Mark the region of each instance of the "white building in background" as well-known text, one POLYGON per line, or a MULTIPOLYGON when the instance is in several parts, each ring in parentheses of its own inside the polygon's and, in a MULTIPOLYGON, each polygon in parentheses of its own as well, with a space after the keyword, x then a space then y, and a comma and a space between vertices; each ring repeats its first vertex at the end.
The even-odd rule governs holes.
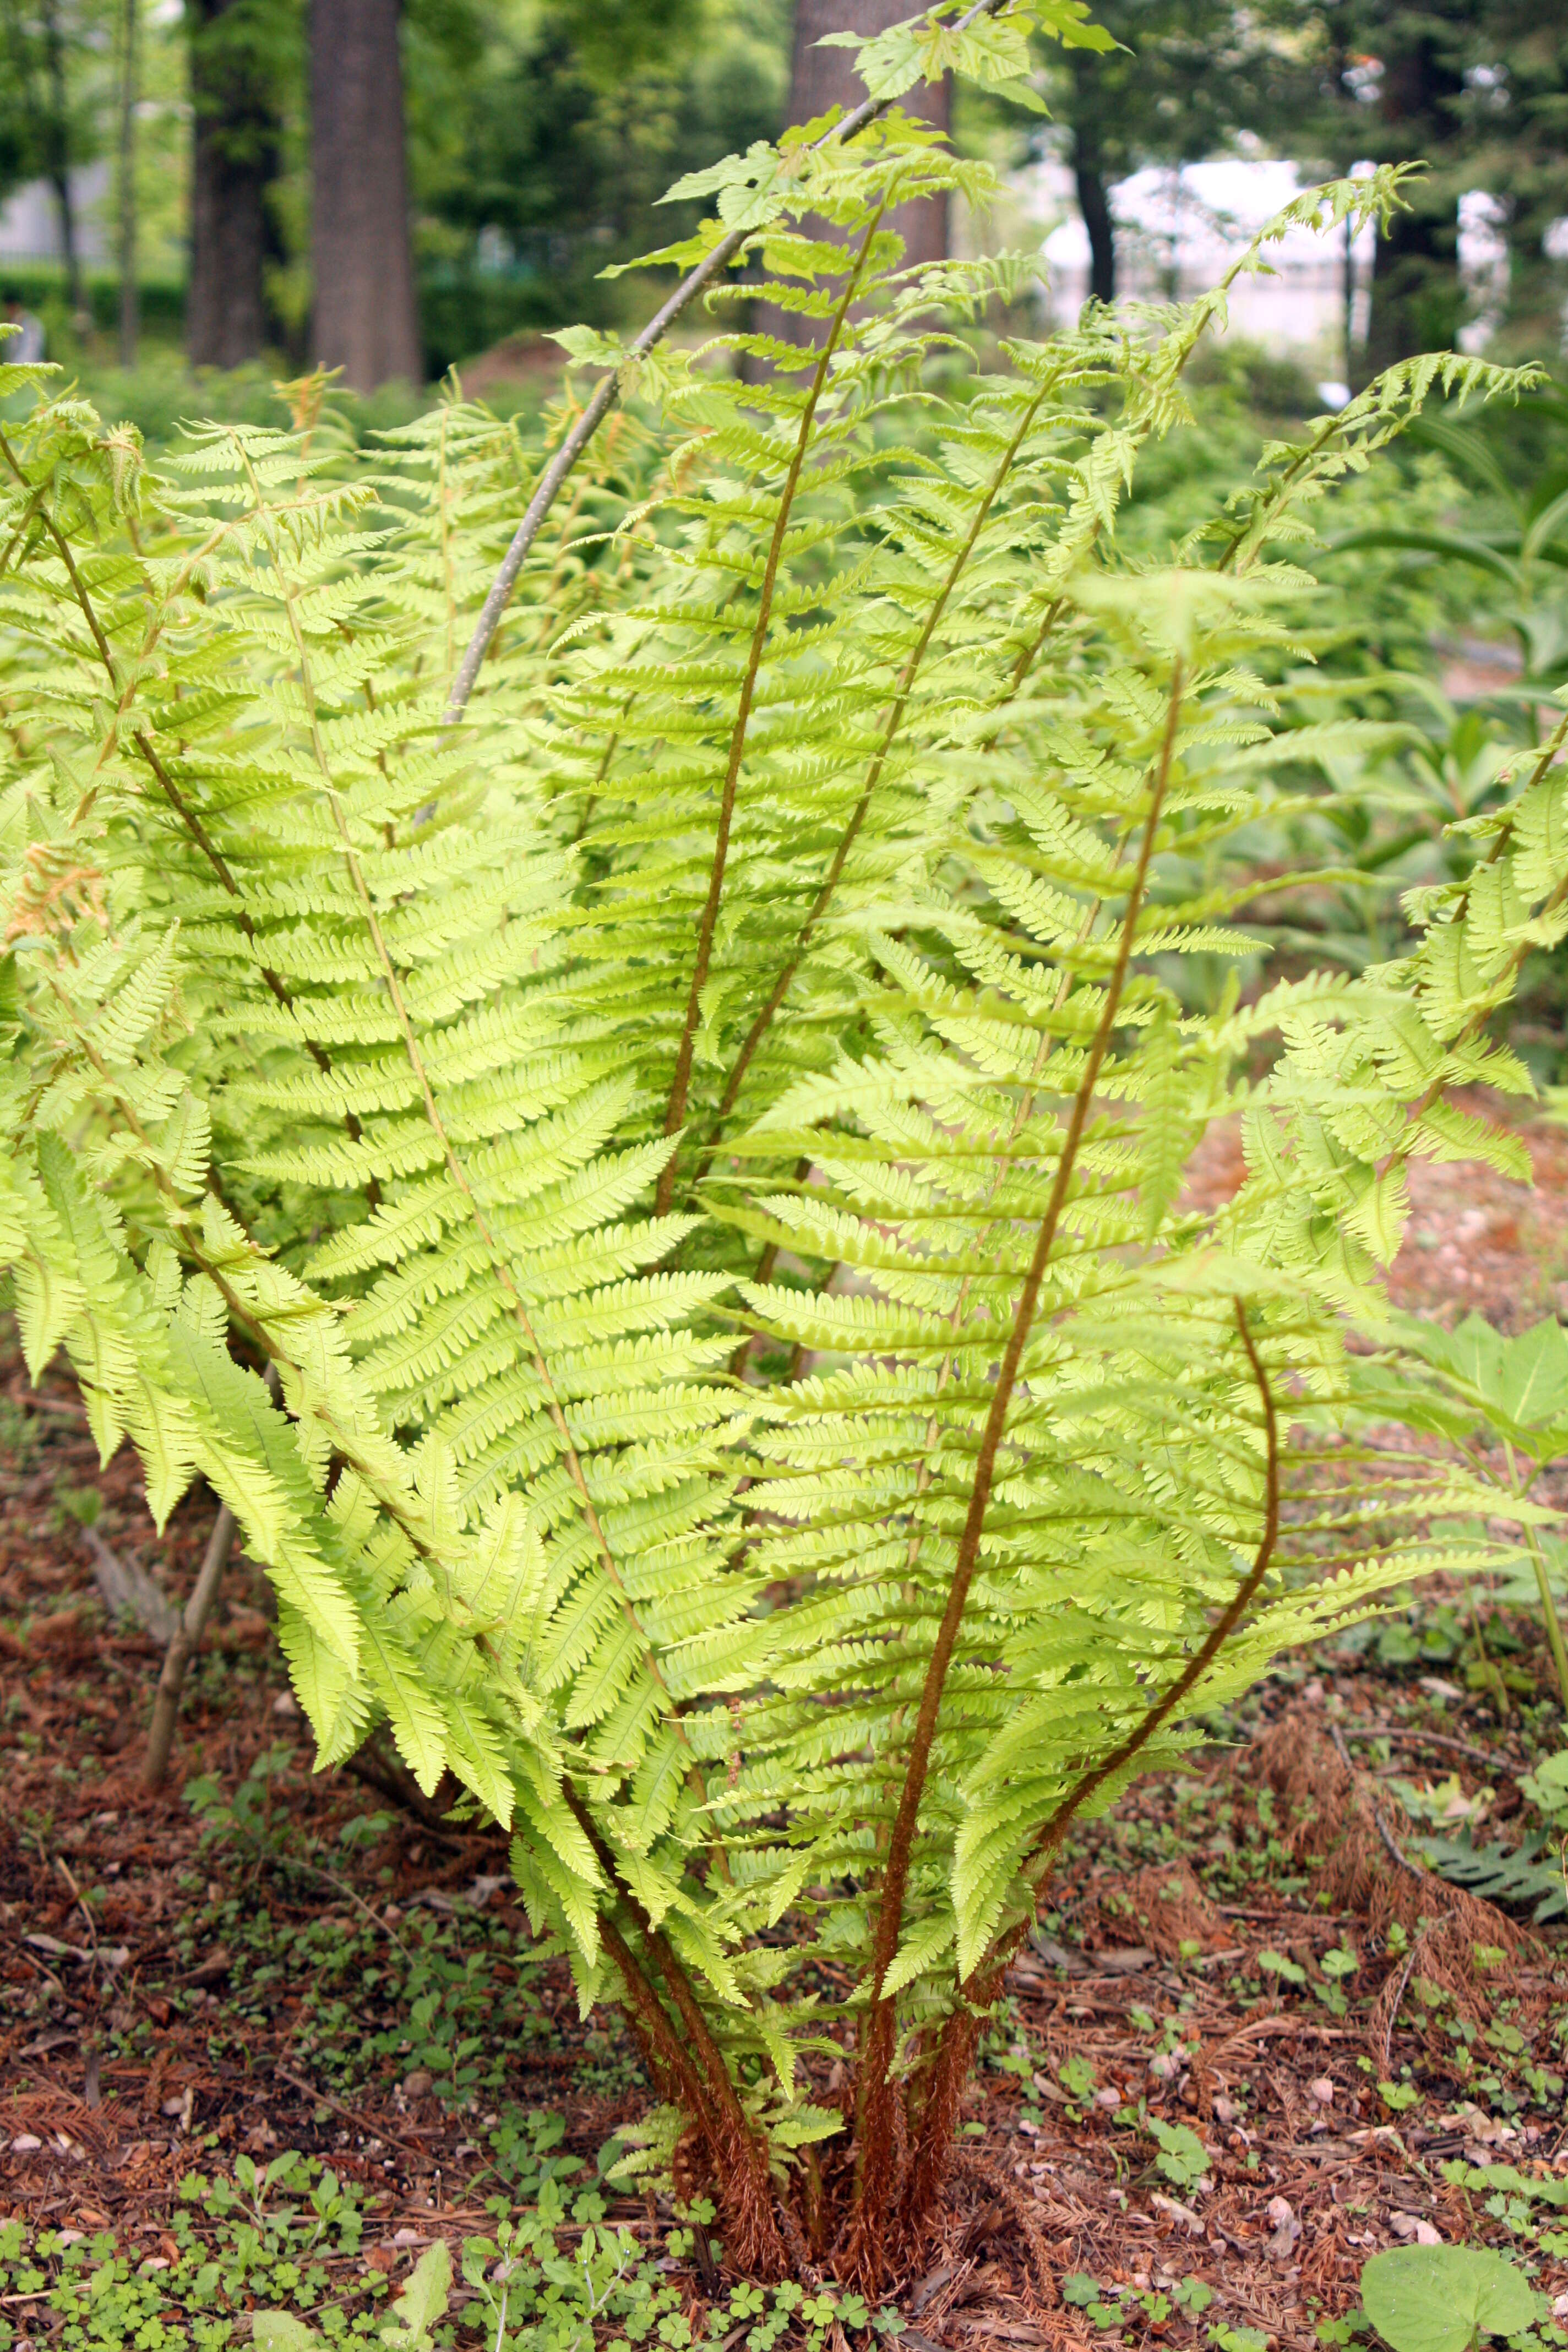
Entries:
MULTIPOLYGON (((0 207, 0 262, 62 263, 63 252, 58 209, 51 183, 41 179, 20 185, 0 207)), ((108 219, 111 166, 106 159, 73 169, 69 175, 79 257, 85 268, 106 264, 110 257, 109 238, 103 223, 108 219)))
MULTIPOLYGON (((1289 160, 1239 158, 1143 169, 1110 191, 1118 230, 1118 294, 1142 300, 1188 299, 1214 285, 1267 221, 1311 184, 1289 160)), ((1352 332, 1358 341, 1366 331, 1374 240, 1370 226, 1356 235, 1347 257, 1345 235, 1294 230, 1267 252, 1271 272, 1242 279, 1230 298, 1230 332, 1267 347, 1287 350, 1320 366, 1331 380, 1343 375, 1347 259, 1353 275, 1352 332)), ((1077 207, 1072 171, 1059 159, 1047 159, 1016 176, 1013 190, 1022 210, 1045 228, 1046 298, 1058 320, 1074 319, 1089 290, 1089 247, 1077 207)), ((1460 268, 1479 299, 1482 313, 1460 339, 1468 349, 1483 345, 1506 286, 1508 258, 1494 197, 1477 191, 1459 199, 1460 268)))

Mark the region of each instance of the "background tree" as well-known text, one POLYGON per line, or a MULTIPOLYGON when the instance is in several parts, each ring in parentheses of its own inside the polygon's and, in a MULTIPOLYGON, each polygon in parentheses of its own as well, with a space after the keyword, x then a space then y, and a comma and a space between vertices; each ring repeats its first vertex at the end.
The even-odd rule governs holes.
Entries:
POLYGON ((1464 313, 1458 268, 1457 172, 1462 177, 1467 92, 1466 69, 1479 27, 1472 0, 1441 0, 1417 7, 1377 5, 1367 12, 1363 39, 1374 70, 1377 94, 1369 152, 1373 161, 1423 159, 1433 168, 1408 191, 1407 208, 1395 215, 1376 238, 1365 362, 1367 378, 1401 358, 1453 342, 1464 313))
POLYGON ((782 0, 674 0, 664 8, 558 6, 523 11, 497 0, 411 0, 405 25, 409 166, 426 372, 433 374, 520 330, 554 327, 566 317, 616 323, 637 295, 638 280, 605 280, 604 268, 695 227, 702 207, 658 203, 674 177, 777 132, 784 116, 789 10, 782 0))
POLYGON ((47 179, 55 197, 68 304, 74 320, 85 321, 87 309, 72 171, 95 152, 95 114, 82 69, 90 75, 98 27, 66 13, 66 0, 0 0, 0 173, 14 184, 36 177, 47 179))
POLYGON ((136 181, 137 113, 140 92, 140 0, 123 0, 120 22, 120 130, 117 162, 118 257, 120 275, 120 324, 119 352, 121 367, 131 368, 135 362, 139 332, 138 218, 136 181))
MULTIPOLYGON (((1228 0, 1102 0, 1091 12, 1120 45, 1109 54, 1041 44, 1056 142, 1064 147, 1089 247, 1089 293, 1102 303, 1116 299, 1119 247, 1110 191, 1116 183, 1148 164, 1181 165, 1225 152, 1241 128, 1264 133, 1277 113, 1281 57, 1257 14, 1228 0)), ((1054 137, 1047 125, 1033 135, 1036 152, 1054 137)))
POLYGON ((1476 87, 1470 142, 1481 182, 1499 202, 1509 254, 1509 286, 1502 331, 1505 342, 1529 352, 1552 352, 1561 347, 1568 255, 1548 249, 1553 226, 1568 215, 1568 16, 1534 0, 1490 0, 1487 10, 1488 54, 1474 79, 1476 87))
POLYGON ((402 67, 399 41, 400 0, 310 0, 310 23, 314 356, 329 366, 341 367, 350 387, 365 393, 392 379, 424 380, 411 249, 402 67))
POLYGON ((1362 382, 1394 359, 1453 341, 1465 320, 1468 299, 1460 271, 1458 204, 1466 191, 1487 191, 1497 202, 1510 263, 1502 323, 1505 341, 1518 349, 1554 357, 1560 346, 1566 273, 1547 247, 1550 228, 1568 209, 1568 33, 1553 13, 1521 0, 1278 0, 1272 28, 1277 47, 1293 49, 1300 66, 1276 132, 1309 171, 1343 172, 1358 162, 1421 161, 1427 170, 1406 188, 1408 205, 1376 237, 1366 344, 1346 373, 1362 382))
MULTIPOLYGON (((847 113, 865 98, 865 87, 855 68, 853 53, 842 47, 819 46, 827 36, 851 29, 872 37, 904 20, 911 13, 901 0, 796 0, 793 27, 791 79, 786 119, 791 125, 814 121, 836 106, 847 113)), ((950 249, 950 205, 945 192, 895 207, 888 222, 905 240, 905 267, 945 258, 950 249)), ((946 79, 908 93, 903 110, 922 117, 945 134, 950 127, 952 81, 946 79)))
POLYGON ((259 358, 270 339, 266 282, 268 268, 282 252, 270 197, 280 169, 284 94, 293 69, 297 37, 291 11, 268 0, 186 0, 193 116, 190 281, 187 300, 187 347, 192 364, 232 368, 259 358))

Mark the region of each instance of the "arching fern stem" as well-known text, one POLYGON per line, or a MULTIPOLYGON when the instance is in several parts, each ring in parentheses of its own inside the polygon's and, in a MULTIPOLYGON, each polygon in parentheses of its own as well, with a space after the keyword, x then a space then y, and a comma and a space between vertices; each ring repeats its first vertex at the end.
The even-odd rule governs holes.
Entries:
MULTIPOLYGON (((1272 1562, 1279 1528, 1279 1433, 1273 1391, 1241 1297, 1234 1300, 1237 1329, 1258 1391, 1265 1439, 1264 1523, 1251 1568, 1182 1673, 1112 1752, 1079 1779, 1041 1829, 1026 1871, 1037 1895, 1047 1877, 1072 1822, 1100 1789, 1136 1759, 1206 1674, 1254 1601, 1272 1562)), ((963 2089, 971 2067, 980 2021, 996 1997, 1006 1965, 1029 1927, 1027 1918, 1014 1925, 960 1988, 961 2000, 944 2024, 931 2072, 899 2223, 905 2237, 917 2231, 929 2214, 942 2186, 963 2089)))
MULTIPOLYGON (((807 391, 763 569, 757 609, 727 756, 706 896, 699 928, 697 950, 664 1120, 664 1135, 674 1139, 684 1123, 696 1038, 721 898, 741 768, 749 729, 756 683, 772 619, 779 564, 828 370, 886 207, 885 200, 871 218, 837 306, 807 391)), ((672 1150, 658 1181, 654 1214, 660 1219, 669 1213, 676 1182, 676 1153, 672 1150)))
POLYGON ((1178 659, 1137 863, 1130 886, 1115 963, 1061 1145, 1053 1183, 1020 1297, 981 1440, 972 1489, 949 1591, 928 1666, 889 1847, 868 1973, 872 1992, 858 2071, 857 2135, 858 2171, 852 2242, 854 2267, 869 2276, 878 2271, 894 2194, 895 2091, 891 2073, 896 2040, 896 2006, 880 1990, 898 1948, 917 1825, 942 1696, 977 1561, 1005 1425, 1094 1096, 1119 1014, 1172 767, 1183 699, 1184 670, 1178 659))
POLYGON ((837 845, 826 873, 766 1001, 746 1035, 724 1087, 696 1179, 700 1181, 717 1149, 723 1125, 733 1108, 751 1062, 784 1003, 816 933, 834 898, 848 858, 862 828, 905 714, 918 676, 942 617, 1050 387, 1043 386, 1028 405, 975 512, 970 529, 942 583, 921 633, 900 677, 879 742, 871 757, 862 789, 837 845))

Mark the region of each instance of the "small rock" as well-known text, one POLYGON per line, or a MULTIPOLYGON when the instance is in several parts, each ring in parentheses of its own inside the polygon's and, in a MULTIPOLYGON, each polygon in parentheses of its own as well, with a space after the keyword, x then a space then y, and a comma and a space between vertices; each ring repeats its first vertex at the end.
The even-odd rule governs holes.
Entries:
POLYGON ((433 2078, 430 2073, 423 2069, 416 2069, 405 2078, 403 2088, 407 2096, 414 2099, 423 2098, 428 2095, 432 2089, 433 2078))
POLYGON ((1270 2259, 1276 2261, 1287 2261, 1301 2235, 1301 2226, 1289 2201, 1280 2194, 1268 2200, 1267 2218, 1270 2226, 1270 2235, 1267 2243, 1267 2252, 1270 2259))
POLYGON ((393 2246, 398 2248, 415 2247, 425 2243, 419 2232, 405 2226, 395 2232, 392 2242, 393 2246))
POLYGON ((1178 2053, 1166 2052, 1156 2054, 1151 2061, 1149 2071, 1160 2081, 1169 2084, 1183 2071, 1184 2060, 1178 2053))
POLYGON ((1127 1948, 1109 1948, 1094 1955, 1095 1965, 1101 1971, 1118 1974, 1133 1974, 1155 1965, 1156 1956, 1152 1950, 1140 1947, 1127 1948))
POLYGON ((1190 2206, 1160 2192, 1152 2192, 1149 2200, 1152 2209, 1184 2226, 1190 2235, 1202 2235, 1204 2228, 1202 2221, 1190 2206))
POLYGON ((1072 1973, 1083 1973, 1086 1966, 1084 1955, 1037 1931, 1030 1939, 1031 1952, 1048 1967, 1072 1973))
POLYGON ((1331 2079, 1322 2077, 1313 2080, 1308 2086, 1310 2097, 1318 2105, 1325 2108, 1332 2105, 1336 2087, 1331 2079))
POLYGON ((1094 2101, 1095 2106, 1112 2111, 1121 2104, 1122 2095, 1114 2085, 1105 2085, 1095 2093, 1094 2101))
POLYGON ((300 1714, 300 1708, 291 1690, 285 1689, 273 1700, 271 1710, 274 1715, 285 1718, 297 1718, 300 1714))
POLYGON ((1215 2119, 1225 2126, 1235 2123, 1237 2111, 1235 2103, 1224 2094, 1216 2094, 1213 2099, 1212 2109, 1215 2119))

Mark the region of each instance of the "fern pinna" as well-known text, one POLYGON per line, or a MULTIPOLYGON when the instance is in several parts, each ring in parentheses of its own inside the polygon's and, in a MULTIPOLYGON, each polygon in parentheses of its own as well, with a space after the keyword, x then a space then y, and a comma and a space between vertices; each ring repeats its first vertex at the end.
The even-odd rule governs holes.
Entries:
MULTIPOLYGON (((1255 940, 1214 852, 1277 801, 1279 686, 1317 593, 1289 550, 1430 393, 1507 394, 1520 379, 1455 358, 1405 363, 1289 447, 1158 567, 1119 552, 1117 513, 1146 446, 1183 426, 1182 367, 1226 297, 997 342, 977 324, 1016 283, 1001 262, 903 273, 890 209, 917 192, 985 184, 893 109, 840 140, 827 124, 707 174, 719 217, 670 259, 700 270, 736 230, 800 341, 769 341, 721 307, 707 346, 657 363, 574 333, 629 398, 554 500, 548 449, 585 441, 563 411, 534 444, 460 398, 357 455, 306 385, 292 429, 204 428, 150 474, 134 438, 17 367, 0 384, 37 400, 0 442, 6 866, 4 1259, 32 1370, 66 1349, 105 1455, 129 1436, 160 1523, 199 1473, 231 1507, 278 1591, 279 1636, 325 1766, 383 1724, 427 1792, 449 1771, 510 1841, 533 1927, 568 1956, 583 2000, 621 2004, 659 2101, 624 2169, 711 2186, 737 2262, 880 2282, 913 2254, 942 2184, 976 2033, 1071 1824, 1182 1747, 1282 1648, 1341 1625, 1446 1551, 1426 1522, 1479 1507, 1464 1465, 1363 1449, 1353 1492, 1328 1444, 1353 1406, 1339 1332, 1398 1243, 1409 1156, 1509 1160, 1512 1146, 1447 1099, 1455 1084, 1529 1085, 1488 1026, 1528 951, 1568 929, 1562 721, 1518 778, 1470 878, 1409 906, 1410 952, 1361 976, 1209 986, 1255 940), (1247 1181, 1218 1211, 1191 1204, 1183 1171, 1216 1117, 1244 1122, 1247 1181), (519 509, 512 590, 473 624, 519 509)), ((874 95, 938 68, 1017 79, 1029 25, 1090 38, 1074 5, 921 19, 864 53, 874 95)), ((1300 199, 1237 268, 1291 226, 1342 227, 1399 201, 1387 173, 1300 199)))

